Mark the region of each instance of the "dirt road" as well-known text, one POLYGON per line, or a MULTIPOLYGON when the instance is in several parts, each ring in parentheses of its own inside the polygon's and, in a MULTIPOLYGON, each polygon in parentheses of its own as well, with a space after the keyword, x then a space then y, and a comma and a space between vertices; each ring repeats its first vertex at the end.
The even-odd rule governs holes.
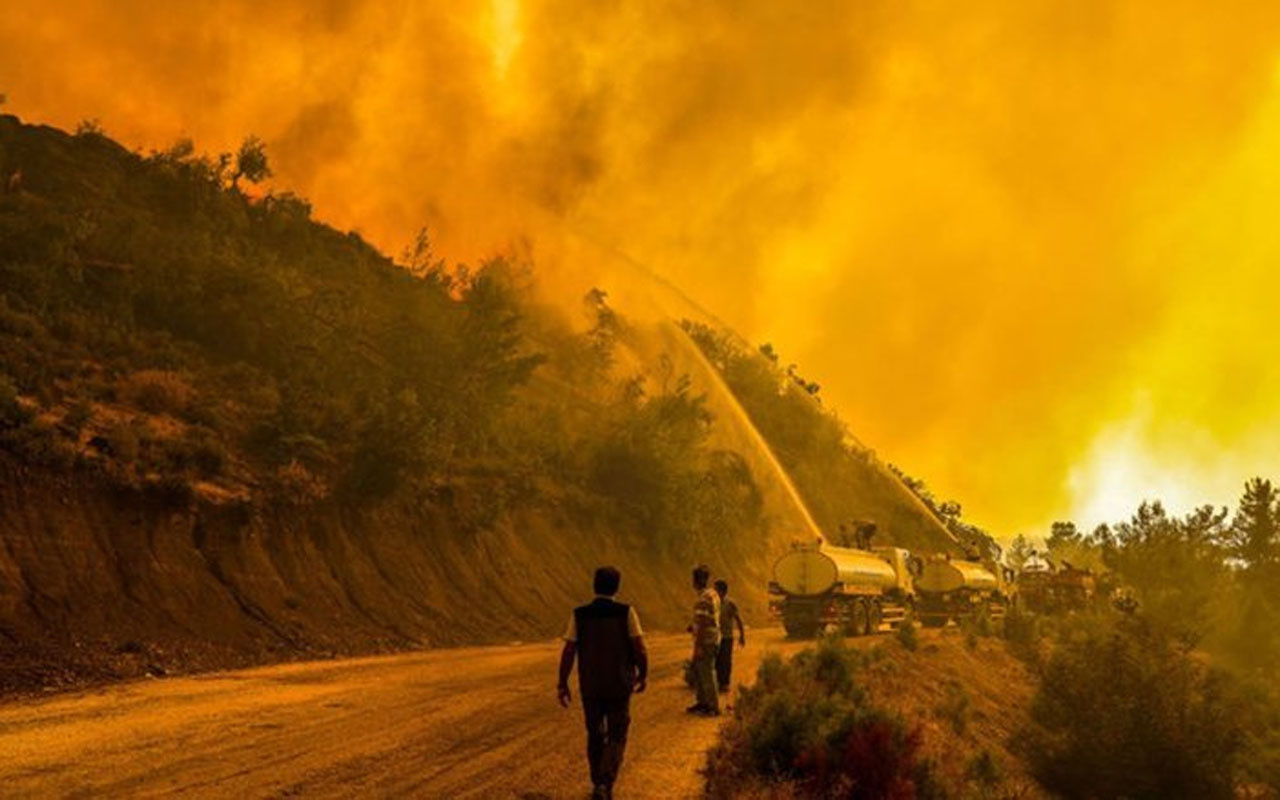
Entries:
MULTIPOLYGON (((0 706, 0 796, 141 797, 169 795, 220 797, 411 797, 580 798, 588 794, 580 707, 560 709, 554 691, 558 641, 301 664, 129 684, 39 701, 0 706)), ((618 797, 689 797, 699 790, 698 770, 720 722, 683 715, 690 698, 680 672, 689 647, 686 635, 652 636, 650 690, 633 701, 633 728, 618 797)), ((764 651, 799 649, 774 629, 752 633, 735 669, 735 680, 750 680, 764 651)))

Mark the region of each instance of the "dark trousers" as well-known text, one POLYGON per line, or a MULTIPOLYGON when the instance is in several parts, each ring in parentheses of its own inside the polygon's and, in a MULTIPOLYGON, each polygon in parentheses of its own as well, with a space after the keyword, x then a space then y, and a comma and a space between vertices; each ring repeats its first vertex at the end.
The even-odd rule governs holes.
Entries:
POLYGON ((718 687, 722 690, 730 688, 730 684, 732 668, 734 642, 732 638, 723 638, 719 645, 715 660, 715 668, 718 687))
POLYGON ((630 720, 629 695, 619 698, 582 698, 587 731, 587 752, 591 777, 593 785, 613 785, 623 760, 630 720))

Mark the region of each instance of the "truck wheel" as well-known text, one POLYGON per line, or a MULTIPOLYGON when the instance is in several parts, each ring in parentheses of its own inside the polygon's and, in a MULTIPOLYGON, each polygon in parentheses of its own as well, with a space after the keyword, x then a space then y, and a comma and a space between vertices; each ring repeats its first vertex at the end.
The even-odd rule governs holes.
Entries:
POLYGON ((850 636, 860 636, 868 632, 869 616, 868 605, 863 599, 857 599, 852 603, 847 631, 850 636))

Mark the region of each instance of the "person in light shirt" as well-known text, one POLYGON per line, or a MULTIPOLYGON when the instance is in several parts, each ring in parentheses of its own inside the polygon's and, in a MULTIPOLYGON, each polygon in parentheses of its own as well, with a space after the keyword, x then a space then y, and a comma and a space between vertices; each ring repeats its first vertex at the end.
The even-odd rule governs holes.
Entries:
POLYGON ((697 596, 693 609, 693 619, 689 629, 693 637, 692 671, 697 701, 685 710, 689 713, 705 716, 718 716, 720 711, 715 679, 715 660, 720 646, 720 598, 710 584, 710 569, 705 565, 700 565, 693 570, 692 580, 697 596))

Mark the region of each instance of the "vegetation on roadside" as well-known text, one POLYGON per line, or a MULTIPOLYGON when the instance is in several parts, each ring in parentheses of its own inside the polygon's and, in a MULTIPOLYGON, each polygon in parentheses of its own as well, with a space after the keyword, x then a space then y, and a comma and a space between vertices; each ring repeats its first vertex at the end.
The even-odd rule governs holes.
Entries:
MULTIPOLYGON (((1083 532, 1070 522, 1055 522, 1046 543, 1048 558, 1094 569, 1099 575, 1098 607, 1065 619, 1022 616, 1006 619, 1006 634, 1042 663, 1043 677, 1031 726, 1027 730, 1028 755, 1044 785, 1065 796, 1224 797, 1280 786, 1280 577, 1280 494, 1269 480, 1255 478, 1247 482, 1236 510, 1203 506, 1183 516, 1171 515, 1160 502, 1143 502, 1130 519, 1083 532)), ((1021 557, 1031 557, 1026 543, 1011 549, 1021 557)))
POLYGON ((1044 548, 1051 559, 1091 568, 1099 573, 1099 598, 1104 608, 1117 598, 1130 598, 1145 619, 1165 635, 1212 656, 1217 662, 1244 674, 1272 680, 1280 679, 1280 494, 1268 480, 1256 477, 1247 482, 1236 510, 1203 506, 1183 516, 1171 515, 1159 501, 1143 502, 1128 521, 1100 525, 1087 534, 1069 522, 1054 522, 1044 548))
POLYGON ((839 638, 831 638, 785 662, 774 653, 764 658, 754 686, 741 690, 732 721, 709 756, 707 789, 711 797, 734 797, 754 786, 785 784, 799 797, 832 798, 941 797, 931 764, 920 757, 921 731, 872 703, 857 676, 867 657, 865 653, 850 649, 839 638))
POLYGON ((1031 798, 1043 796, 1011 747, 1030 706, 1035 676, 996 639, 984 639, 975 652, 950 632, 929 634, 914 651, 886 642, 870 649, 856 649, 838 639, 824 641, 786 661, 774 655, 763 660, 754 686, 744 690, 707 763, 707 790, 712 797, 790 798, 797 797, 848 798, 1031 798))
POLYGON ((1242 781, 1248 719, 1238 684, 1229 675, 1206 664, 1187 647, 1142 618, 1127 616, 1112 620, 1092 618, 1069 627, 1046 663, 1023 742, 1035 775, 1047 788, 1066 797, 1199 798, 1232 797, 1242 781))

